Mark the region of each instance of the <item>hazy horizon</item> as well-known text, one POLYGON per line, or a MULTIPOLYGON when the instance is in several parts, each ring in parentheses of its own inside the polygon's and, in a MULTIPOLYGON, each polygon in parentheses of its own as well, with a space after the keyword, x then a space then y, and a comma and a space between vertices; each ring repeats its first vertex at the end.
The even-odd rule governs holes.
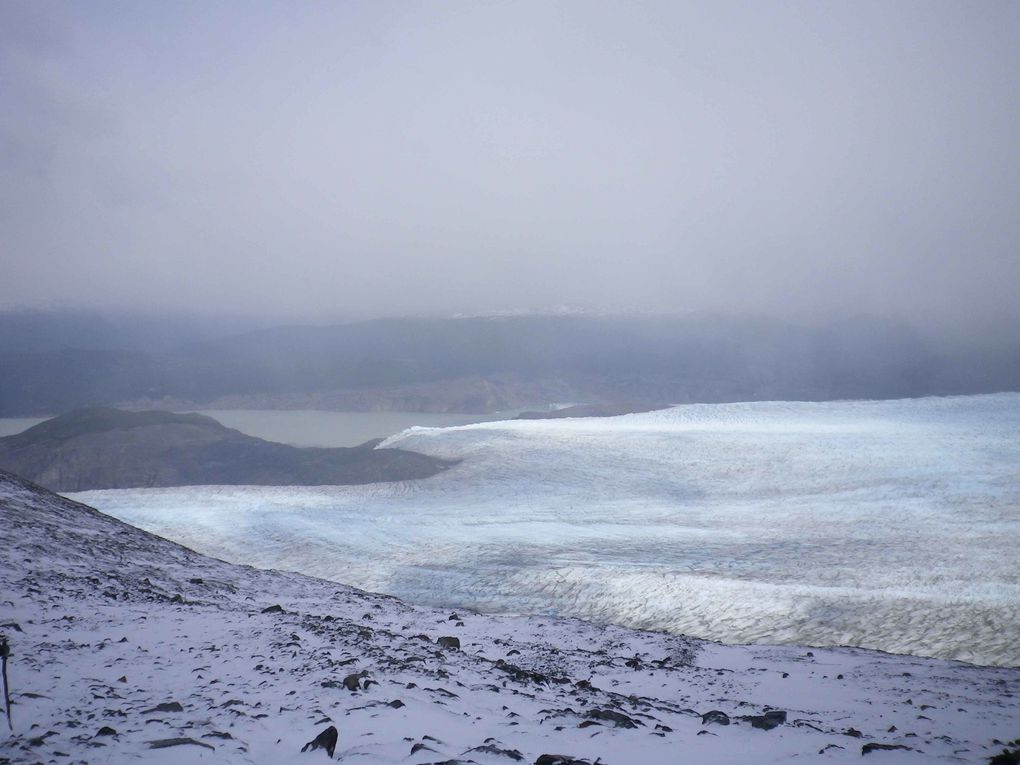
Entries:
POLYGON ((1020 5, 1013 3, 673 3, 353 4, 34 2, 0 4, 0 147, 0 219, 4 264, 0 305, 262 316, 279 323, 320 322, 397 315, 473 313, 563 306, 610 311, 757 313, 801 319, 860 313, 920 324, 1020 320, 1020 141, 1020 5))

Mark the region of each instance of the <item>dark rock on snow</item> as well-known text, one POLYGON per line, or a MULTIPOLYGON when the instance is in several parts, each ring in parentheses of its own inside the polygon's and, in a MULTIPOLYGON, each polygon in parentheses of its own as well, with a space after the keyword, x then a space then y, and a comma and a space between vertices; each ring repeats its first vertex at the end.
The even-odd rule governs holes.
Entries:
POLYGON ((777 710, 770 710, 759 716, 746 716, 741 718, 751 723, 754 728, 765 730, 771 730, 786 722, 787 714, 785 711, 777 710))
POLYGON ((894 745, 878 743, 868 743, 863 745, 861 751, 862 756, 875 751, 885 751, 900 750, 913 751, 913 749, 904 745, 894 745))
POLYGON ((724 725, 730 725, 730 719, 728 715, 718 710, 713 710, 702 715, 702 721, 703 725, 715 724, 724 725))
POLYGON ((201 742, 189 737, 179 737, 167 739, 155 740, 148 742, 150 749, 159 749, 187 745, 193 745, 215 750, 215 747, 207 743, 201 742))
POLYGON ((333 757, 339 734, 335 726, 329 726, 321 732, 311 741, 307 743, 302 747, 301 752, 309 751, 315 751, 316 749, 323 748, 329 757, 333 757))

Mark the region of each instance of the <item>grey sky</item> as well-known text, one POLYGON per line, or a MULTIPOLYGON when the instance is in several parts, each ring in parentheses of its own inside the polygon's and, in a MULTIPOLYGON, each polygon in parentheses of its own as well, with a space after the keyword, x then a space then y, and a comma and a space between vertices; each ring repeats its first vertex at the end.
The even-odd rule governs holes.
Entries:
POLYGON ((921 320, 1020 316, 1020 2, 481 3, 0 2, 0 304, 227 311, 308 320, 425 312, 447 313, 561 305, 662 311, 867 312, 921 320))

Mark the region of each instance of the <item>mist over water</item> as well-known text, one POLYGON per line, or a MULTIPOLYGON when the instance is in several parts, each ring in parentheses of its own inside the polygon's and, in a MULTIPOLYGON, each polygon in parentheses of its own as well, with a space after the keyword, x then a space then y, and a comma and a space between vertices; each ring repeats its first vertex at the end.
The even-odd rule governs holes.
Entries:
POLYGON ((1020 573, 1015 553, 1020 535, 1020 393, 891 401, 693 405, 616 418, 497 422, 445 428, 411 428, 384 444, 464 461, 444 474, 423 481, 355 487, 197 487, 87 492, 72 496, 126 521, 229 561, 302 572, 400 596, 411 602, 498 611, 569 615, 726 641, 858 646, 990 664, 1020 665, 1020 573))

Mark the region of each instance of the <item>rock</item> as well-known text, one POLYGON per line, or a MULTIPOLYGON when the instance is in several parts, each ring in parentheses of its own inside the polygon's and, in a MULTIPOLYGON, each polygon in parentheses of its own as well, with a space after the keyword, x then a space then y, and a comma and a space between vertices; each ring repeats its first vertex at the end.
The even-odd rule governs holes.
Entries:
POLYGON ((702 715, 702 721, 703 725, 715 724, 724 725, 730 725, 730 719, 728 715, 721 711, 717 710, 713 710, 702 715))
POLYGON ((198 741, 189 737, 174 738, 150 741, 148 743, 150 749, 159 749, 185 745, 194 745, 210 749, 215 751, 215 747, 207 743, 198 741))
POLYGON ((469 752, 477 752, 507 757, 515 761, 524 761, 524 756, 519 750, 513 749, 503 749, 491 744, 486 744, 469 750, 469 752))
POLYGON ((568 756, 556 754, 542 754, 536 760, 534 765, 592 765, 586 760, 579 759, 568 756))
POLYGON ((333 726, 329 726, 321 732, 311 741, 307 743, 302 747, 301 752, 310 751, 315 751, 316 749, 323 748, 329 757, 333 757, 338 738, 338 730, 333 726))
POLYGON ((915 751, 907 746, 898 744, 894 745, 878 743, 868 743, 863 745, 861 751, 862 756, 870 753, 874 751, 883 751, 900 750, 915 751))
POLYGON ((392 701, 388 703, 388 706, 392 708, 397 709, 404 707, 405 703, 398 699, 392 701))
POLYGON ((532 682, 539 684, 548 684, 550 678, 544 674, 523 669, 502 659, 498 659, 494 664, 494 667, 510 675, 518 683, 532 682))
POLYGON ((44 746, 47 738, 50 736, 57 735, 57 732, 51 730, 37 737, 32 738, 28 740, 29 745, 33 747, 37 747, 44 746))
POLYGON ((265 614, 274 613, 283 613, 284 611, 283 606, 276 604, 263 609, 261 613, 265 614))
POLYGON ((366 670, 358 673, 352 674, 347 676, 343 679, 342 684, 347 690, 351 691, 360 690, 361 688, 361 680, 369 675, 366 670))
POLYGON ((445 648, 456 649, 460 649, 460 642, 457 637, 449 636, 442 636, 437 639, 436 643, 445 648))
POLYGON ((863 735, 861 731, 857 730, 851 727, 844 731, 844 735, 857 738, 861 738, 863 735))
POLYGON ((98 730, 98 732, 94 735, 99 736, 114 736, 118 735, 116 730, 108 726, 104 726, 98 730))
POLYGON ((748 716, 741 718, 751 723, 754 728, 765 730, 771 730, 786 722, 787 714, 785 711, 777 710, 770 710, 759 716, 748 716))
POLYGON ((612 722, 615 727, 628 729, 632 729, 636 728, 640 725, 645 725, 641 721, 619 712, 611 710, 594 709, 586 713, 585 717, 591 720, 596 720, 612 722))
POLYGON ((154 707, 143 711, 143 714, 147 714, 155 712, 182 712, 184 707, 178 702, 168 702, 162 703, 154 707))
POLYGON ((1004 749, 1001 753, 994 756, 988 759, 988 765, 1016 765, 1020 764, 1020 750, 1012 750, 1012 751, 1004 749))

